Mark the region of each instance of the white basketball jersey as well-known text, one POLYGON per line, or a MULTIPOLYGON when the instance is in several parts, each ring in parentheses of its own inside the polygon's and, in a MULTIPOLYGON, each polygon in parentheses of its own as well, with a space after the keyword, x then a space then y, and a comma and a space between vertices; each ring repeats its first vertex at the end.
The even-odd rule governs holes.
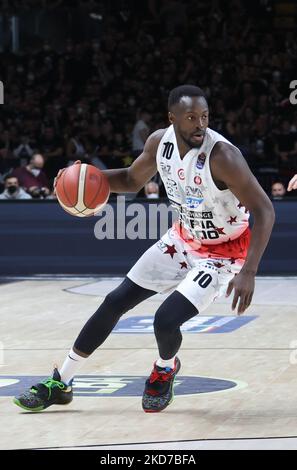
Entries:
POLYGON ((193 148, 181 160, 173 126, 172 124, 166 131, 158 146, 157 155, 157 162, 158 170, 164 184, 170 203, 179 211, 179 223, 194 239, 198 239, 203 245, 216 244, 229 241, 237 238, 245 231, 248 226, 249 213, 246 209, 229 189, 223 190, 218 189, 213 180, 210 169, 210 154, 216 142, 222 141, 233 145, 221 135, 211 129, 207 128, 203 143, 200 148, 193 148))

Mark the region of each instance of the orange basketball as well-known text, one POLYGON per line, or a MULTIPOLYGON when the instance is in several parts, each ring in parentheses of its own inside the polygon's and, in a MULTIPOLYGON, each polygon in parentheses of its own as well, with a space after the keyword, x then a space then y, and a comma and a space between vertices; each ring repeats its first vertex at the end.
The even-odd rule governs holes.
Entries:
POLYGON ((63 209, 72 215, 79 217, 85 217, 94 215, 97 212, 106 204, 110 194, 110 189, 108 180, 104 174, 98 169, 92 165, 79 163, 66 168, 60 177, 58 178, 56 186, 56 194, 59 202, 63 209))

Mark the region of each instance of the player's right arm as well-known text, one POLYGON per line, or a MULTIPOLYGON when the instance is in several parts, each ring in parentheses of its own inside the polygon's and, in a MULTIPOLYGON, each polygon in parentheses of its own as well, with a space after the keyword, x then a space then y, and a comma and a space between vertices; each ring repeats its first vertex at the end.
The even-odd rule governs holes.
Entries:
POLYGON ((115 193, 128 192, 137 192, 157 173, 157 164, 156 159, 157 149, 161 139, 165 132, 165 129, 161 129, 156 131, 148 137, 141 155, 133 162, 131 166, 127 168, 107 170, 102 171, 108 179, 110 186, 110 191, 115 193))
MULTIPOLYGON (((106 170, 102 170, 102 172, 108 179, 110 187, 110 192, 120 193, 125 192, 137 192, 156 174, 157 170, 156 154, 158 146, 166 130, 167 129, 159 129, 149 136, 145 144, 143 151, 139 157, 134 161, 130 167, 117 169, 106 170)), ((54 183, 54 187, 56 186, 56 182, 64 170, 63 169, 59 171, 54 183)), ((79 160, 74 163, 81 163, 79 160)))

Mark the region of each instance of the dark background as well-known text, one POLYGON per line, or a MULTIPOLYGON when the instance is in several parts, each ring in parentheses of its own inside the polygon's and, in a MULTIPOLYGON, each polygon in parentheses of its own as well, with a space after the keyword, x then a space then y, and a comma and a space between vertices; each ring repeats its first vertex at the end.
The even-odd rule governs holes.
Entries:
MULTIPOLYGON (((1 1, 0 6, 0 80, 4 83, 5 104, 0 106, 0 190, 4 180, 14 169, 28 164, 30 154, 15 155, 15 150, 25 139, 32 150, 45 154, 50 150, 63 149, 58 157, 46 158, 45 169, 51 185, 57 171, 68 164, 67 147, 72 138, 78 138, 84 149, 82 160, 91 163, 95 157, 108 168, 128 167, 136 157, 132 148, 132 132, 141 110, 146 109, 150 115, 150 131, 167 126, 167 100, 169 91, 178 84, 191 83, 199 86, 206 92, 211 112, 210 127, 221 133, 240 148, 254 174, 268 194, 274 181, 281 180, 286 184, 297 171, 297 106, 290 103, 290 81, 297 79, 297 2, 288 0, 229 0, 183 0, 42 1, 1 1)), ((30 202, 0 202, 0 275, 44 273, 124 273, 153 241, 134 240, 98 241, 93 235, 95 219, 77 219, 66 214, 55 201, 43 200, 30 202)), ((276 210, 276 224, 261 266, 261 274, 296 274, 297 264, 295 242, 296 237, 297 209, 293 191, 274 203, 276 210)), ((158 176, 154 179, 160 186, 160 195, 164 197, 164 190, 158 176)))

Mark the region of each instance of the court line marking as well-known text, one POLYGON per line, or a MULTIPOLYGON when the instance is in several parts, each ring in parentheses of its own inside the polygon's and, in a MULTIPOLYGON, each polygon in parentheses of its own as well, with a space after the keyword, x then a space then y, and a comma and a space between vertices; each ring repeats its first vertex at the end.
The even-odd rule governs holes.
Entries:
POLYGON ((145 442, 123 443, 101 444, 96 445, 96 444, 87 445, 51 447, 31 448, 36 450, 51 449, 61 449, 74 448, 97 447, 104 447, 111 446, 109 447, 118 446, 150 445, 159 444, 170 444, 190 442, 196 443, 197 442, 203 442, 208 441, 215 442, 236 441, 249 440, 254 441, 284 439, 296 439, 297 435, 295 436, 283 436, 271 437, 273 436, 267 437, 251 437, 229 438, 212 438, 180 440, 166 441, 155 441, 151 442, 147 441, 145 442))
MULTIPOLYGON (((213 350, 233 350, 264 351, 295 351, 297 348, 250 348, 222 347, 216 348, 217 347, 210 348, 212 347, 200 347, 198 348, 182 348, 182 351, 186 351, 213 350)), ((16 348, 5 348, 5 351, 69 351, 70 346, 67 348, 37 348, 39 349, 31 348, 25 348, 20 349, 16 348)), ((113 347, 115 348, 100 348, 100 350, 111 351, 135 350, 149 350, 156 351, 156 348, 132 347, 125 347, 119 348, 113 347)))
MULTIPOLYGON (((120 280, 124 279, 125 275, 121 276, 111 276, 108 274, 86 274, 85 276, 81 275, 80 276, 61 274, 57 275, 51 274, 37 274, 39 275, 25 276, 0 276, 0 280, 41 280, 39 281, 48 280, 82 280, 80 281, 93 280, 100 281, 100 279, 109 280, 120 280)), ((278 276, 280 275, 272 276, 258 275, 255 279, 266 280, 297 280, 297 276, 295 275, 289 276, 291 275, 278 276)))

